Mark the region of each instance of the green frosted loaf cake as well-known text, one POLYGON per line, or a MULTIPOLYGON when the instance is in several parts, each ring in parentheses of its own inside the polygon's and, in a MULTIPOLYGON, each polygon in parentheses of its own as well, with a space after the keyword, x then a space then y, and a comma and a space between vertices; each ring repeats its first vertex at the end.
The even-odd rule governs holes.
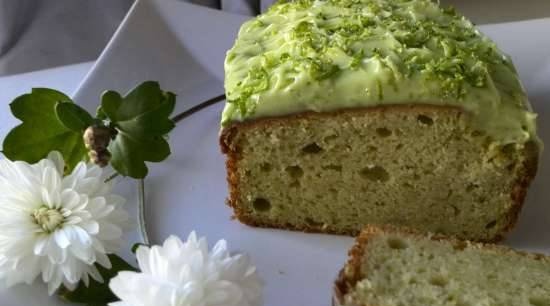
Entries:
POLYGON ((243 24, 233 47, 227 53, 225 64, 225 83, 227 102, 222 115, 220 143, 226 156, 230 193, 228 201, 238 219, 250 225, 355 235, 367 224, 394 224, 481 241, 497 240, 515 224, 529 184, 535 175, 540 144, 536 134, 535 115, 530 109, 528 101, 511 60, 465 18, 428 0, 396 1, 373 0, 280 1, 262 15, 243 24))

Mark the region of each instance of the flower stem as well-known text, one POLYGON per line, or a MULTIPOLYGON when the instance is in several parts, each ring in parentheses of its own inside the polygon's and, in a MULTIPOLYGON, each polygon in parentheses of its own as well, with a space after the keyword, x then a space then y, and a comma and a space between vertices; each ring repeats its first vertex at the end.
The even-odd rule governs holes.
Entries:
POLYGON ((181 113, 174 116, 171 120, 176 123, 203 109, 207 107, 223 100, 226 98, 225 94, 221 94, 203 102, 181 113))
MULTIPOLYGON (((146 245, 150 245, 150 242, 146 227, 145 210, 145 188, 144 179, 140 179, 138 182, 138 225, 141 237, 142 243, 146 245)), ((205 108, 223 100, 226 98, 225 94, 221 94, 203 102, 185 111, 174 116, 171 120, 176 123, 205 108)), ((120 175, 116 172, 106 178, 105 182, 108 182, 120 175)))
POLYGON ((104 182, 107 183, 119 176, 119 173, 115 172, 114 172, 105 179, 104 182))
POLYGON ((145 214, 145 188, 144 179, 140 179, 138 182, 138 224, 143 244, 148 245, 150 245, 150 243, 146 227, 145 214))

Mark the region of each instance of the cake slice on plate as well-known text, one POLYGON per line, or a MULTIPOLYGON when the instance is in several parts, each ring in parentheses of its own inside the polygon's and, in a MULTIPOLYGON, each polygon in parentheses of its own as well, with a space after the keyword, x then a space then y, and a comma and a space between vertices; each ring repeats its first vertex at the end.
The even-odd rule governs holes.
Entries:
POLYGON ((228 201, 240 221, 250 225, 308 231, 355 235, 367 224, 393 224, 480 241, 496 241, 514 225, 524 200, 528 186, 535 175, 540 144, 536 133, 535 118, 511 60, 467 20, 452 10, 447 10, 428 0, 393 1, 377 0, 303 0, 299 1, 280 1, 264 14, 243 24, 233 48, 228 51, 225 64, 227 103, 222 115, 221 146, 227 157, 227 171, 230 193, 228 201))
POLYGON ((521 253, 502 246, 490 245, 450 239, 440 236, 414 234, 406 231, 389 228, 382 229, 368 226, 359 236, 355 245, 350 252, 350 258, 335 285, 334 306, 395 306, 399 305, 416 306, 458 305, 463 306, 485 305, 528 306, 550 306, 550 257, 537 254, 521 253))

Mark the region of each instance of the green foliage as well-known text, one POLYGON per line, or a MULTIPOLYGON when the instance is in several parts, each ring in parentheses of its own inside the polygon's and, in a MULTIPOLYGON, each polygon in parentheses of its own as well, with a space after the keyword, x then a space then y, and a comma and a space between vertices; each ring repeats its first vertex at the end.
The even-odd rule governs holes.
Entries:
POLYGON ((114 91, 107 91, 103 93, 101 99, 101 103, 98 109, 97 114, 99 118, 105 119, 110 118, 110 120, 115 121, 117 120, 116 112, 122 102, 122 98, 120 94, 114 91))
POLYGON ((117 130, 117 135, 108 147, 112 155, 111 164, 118 173, 135 178, 143 178, 149 173, 145 161, 160 162, 167 158, 171 151, 165 137, 175 126, 174 122, 169 117, 174 110, 175 96, 172 92, 165 92, 161 90, 157 82, 148 81, 141 84, 132 90, 124 97, 113 91, 107 91, 102 96, 101 106, 98 110, 98 116, 103 116, 110 121, 110 126, 117 130))
POLYGON ((60 289, 57 293, 61 299, 70 302, 84 304, 88 306, 105 306, 111 302, 117 301, 118 299, 112 292, 109 287, 109 280, 116 276, 121 271, 137 271, 136 269, 121 258, 113 254, 108 255, 113 268, 107 269, 97 264, 96 267, 105 281, 101 283, 92 279, 90 281, 89 285, 87 286, 81 281, 75 290, 71 291, 65 288, 60 289))
POLYGON ((72 102, 70 98, 62 93, 52 89, 36 88, 29 93, 18 97, 10 104, 11 111, 22 123, 9 132, 3 142, 3 152, 7 158, 34 163, 46 157, 49 152, 56 150, 62 154, 67 166, 66 172, 72 170, 77 163, 88 158, 87 151, 83 139, 83 132, 92 125, 107 125, 117 131, 108 147, 112 156, 111 163, 114 169, 122 175, 137 178, 144 178, 148 171, 145 161, 159 162, 167 158, 170 153, 170 149, 165 137, 174 127, 174 123, 169 117, 173 111, 175 103, 175 94, 161 90, 158 83, 149 81, 141 84, 132 90, 124 97, 113 91, 107 91, 102 95, 101 104, 97 111, 97 118, 93 118, 87 111, 72 102))
POLYGON ((63 156, 69 172, 78 162, 86 159, 86 150, 82 138, 82 133, 69 128, 61 122, 55 109, 60 109, 63 120, 68 126, 74 127, 78 126, 78 121, 86 116, 77 111, 80 115, 75 116, 74 105, 71 99, 59 91, 45 88, 34 88, 30 93, 19 96, 10 104, 11 111, 16 118, 20 119, 22 123, 10 131, 3 142, 3 153, 9 160, 19 160, 34 163, 46 157, 50 151, 58 150, 63 156))
POLYGON ((63 125, 68 129, 76 132, 80 132, 84 131, 87 127, 93 124, 94 120, 92 116, 85 110, 79 106, 73 103, 68 103, 58 102, 55 106, 55 112, 59 122, 63 125))

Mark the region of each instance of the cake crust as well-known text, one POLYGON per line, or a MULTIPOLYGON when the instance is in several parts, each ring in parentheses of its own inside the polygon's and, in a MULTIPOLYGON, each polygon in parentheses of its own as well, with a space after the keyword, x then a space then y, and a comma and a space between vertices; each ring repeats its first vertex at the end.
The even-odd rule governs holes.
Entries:
MULTIPOLYGON (((285 223, 271 222, 265 219, 261 221, 249 216, 243 208, 238 205, 240 179, 238 169, 239 162, 242 158, 242 149, 235 140, 238 134, 253 129, 264 129, 277 124, 294 122, 302 120, 329 119, 344 114, 369 114, 379 112, 420 112, 424 111, 433 112, 447 112, 462 115, 466 114, 463 110, 452 106, 444 106, 412 103, 405 105, 388 105, 372 107, 345 109, 329 112, 308 112, 276 117, 261 118, 242 122, 234 122, 222 129, 219 139, 222 153, 226 154, 226 160, 227 180, 229 188, 229 195, 225 203, 234 210, 234 216, 243 223, 254 227, 276 228, 309 232, 348 235, 353 236, 357 235, 358 231, 349 231, 332 228, 328 226, 312 226, 305 224, 301 226, 285 223)), ((530 183, 535 176, 537 167, 539 154, 537 145, 533 143, 527 143, 525 152, 527 155, 521 167, 520 173, 510 194, 513 204, 507 214, 508 224, 492 239, 480 241, 487 242, 496 242, 502 240, 505 234, 513 228, 517 221, 530 183)))
MULTIPOLYGON (((400 228, 390 225, 378 226, 371 226, 369 225, 360 233, 356 239, 354 246, 349 250, 348 254, 349 258, 343 269, 339 273, 334 283, 332 303, 333 306, 339 306, 343 305, 345 295, 351 291, 361 279, 365 278, 366 275, 362 275, 361 268, 361 263, 365 257, 368 244, 371 238, 379 234, 386 233, 402 234, 411 236, 415 239, 427 236, 412 229, 406 228, 400 228)), ((501 254, 516 254, 538 260, 543 260, 550 261, 550 256, 537 253, 530 253, 519 251, 503 246, 477 242, 465 241, 439 234, 428 234, 429 239, 437 241, 448 241, 458 248, 472 247, 482 249, 492 249, 501 254)), ((359 306, 377 306, 375 305, 366 305, 356 305, 359 306)))

